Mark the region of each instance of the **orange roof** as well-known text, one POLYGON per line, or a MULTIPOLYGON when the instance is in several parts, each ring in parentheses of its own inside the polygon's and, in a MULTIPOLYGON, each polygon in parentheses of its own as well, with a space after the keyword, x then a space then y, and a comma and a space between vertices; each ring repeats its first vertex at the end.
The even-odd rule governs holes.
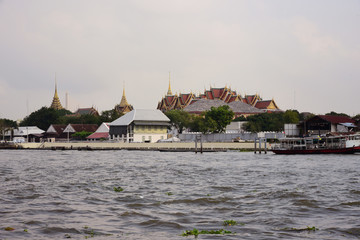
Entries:
POLYGON ((272 100, 265 100, 261 101, 258 101, 255 106, 257 108, 261 109, 265 109, 271 104, 272 100))
POLYGON ((221 95, 223 91, 221 90, 223 89, 217 89, 213 88, 211 89, 212 95, 214 98, 220 98, 221 95))
POLYGON ((107 132, 96 132, 92 134, 87 137, 87 139, 103 139, 101 138, 107 139, 109 137, 109 133, 107 132))

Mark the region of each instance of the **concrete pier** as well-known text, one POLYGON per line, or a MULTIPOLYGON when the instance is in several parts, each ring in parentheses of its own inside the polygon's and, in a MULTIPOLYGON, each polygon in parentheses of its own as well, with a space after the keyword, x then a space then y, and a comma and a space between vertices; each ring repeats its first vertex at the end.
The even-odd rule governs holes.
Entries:
MULTIPOLYGON (((196 151, 195 142, 184 142, 162 143, 135 143, 113 142, 96 142, 86 141, 84 142, 54 142, 32 143, 21 143, 17 145, 23 149, 37 149, 60 150, 145 150, 184 151, 196 151)), ((203 142, 202 147, 204 152, 214 150, 212 151, 237 150, 246 150, 253 151, 254 147, 254 142, 203 142)))

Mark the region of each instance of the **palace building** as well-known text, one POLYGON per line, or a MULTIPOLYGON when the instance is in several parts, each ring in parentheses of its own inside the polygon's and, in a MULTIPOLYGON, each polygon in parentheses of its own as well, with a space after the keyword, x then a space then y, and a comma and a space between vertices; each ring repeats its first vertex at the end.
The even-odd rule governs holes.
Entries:
MULTIPOLYGON (((271 100, 263 100, 258 94, 252 95, 246 95, 243 97, 235 91, 228 87, 220 88, 214 88, 210 87, 210 89, 204 91, 204 93, 196 95, 192 93, 180 94, 172 94, 170 80, 169 81, 169 87, 166 95, 162 98, 158 104, 157 108, 163 112, 175 109, 184 109, 200 100, 218 100, 224 103, 224 105, 229 104, 233 102, 241 102, 249 105, 255 109, 259 109, 265 111, 276 111, 280 110, 273 99, 271 100)), ((213 102, 209 101, 208 105, 213 102)))

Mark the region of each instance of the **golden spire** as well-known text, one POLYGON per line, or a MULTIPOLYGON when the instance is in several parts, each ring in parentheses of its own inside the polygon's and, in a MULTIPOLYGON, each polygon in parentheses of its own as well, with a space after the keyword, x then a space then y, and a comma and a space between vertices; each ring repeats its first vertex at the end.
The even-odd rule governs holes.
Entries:
POLYGON ((57 109, 55 110, 63 109, 62 105, 61 105, 59 97, 58 98, 57 88, 56 73, 55 75, 55 91, 52 103, 50 107, 50 108, 57 109))
POLYGON ((125 85, 124 83, 123 89, 123 93, 120 104, 120 107, 125 107, 129 105, 126 98, 125 93, 125 85))
POLYGON ((169 86, 168 90, 167 95, 172 95, 171 87, 170 78, 170 71, 169 73, 169 86))
POLYGON ((125 91, 125 82, 123 88, 123 93, 120 104, 118 104, 115 106, 115 110, 119 113, 123 113, 124 114, 133 110, 133 106, 128 103, 126 98, 125 91))

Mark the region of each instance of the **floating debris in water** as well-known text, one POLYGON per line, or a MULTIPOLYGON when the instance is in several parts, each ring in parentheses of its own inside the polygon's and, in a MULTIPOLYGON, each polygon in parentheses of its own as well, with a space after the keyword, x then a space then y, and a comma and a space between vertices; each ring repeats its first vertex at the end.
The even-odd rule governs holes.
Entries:
POLYGON ((233 220, 225 220, 223 223, 224 226, 228 226, 237 225, 237 222, 233 220))
POLYGON ((113 188, 115 192, 122 192, 124 189, 121 187, 115 187, 113 188))
POLYGON ((233 234, 231 233, 233 232, 222 229, 216 230, 203 230, 199 231, 199 230, 195 228, 192 230, 187 230, 183 232, 182 236, 190 236, 192 235, 196 237, 201 234, 233 234))
POLYGON ((297 232, 306 231, 313 231, 320 230, 314 226, 310 227, 308 226, 305 228, 287 228, 287 227, 280 230, 291 231, 299 231, 297 232))

